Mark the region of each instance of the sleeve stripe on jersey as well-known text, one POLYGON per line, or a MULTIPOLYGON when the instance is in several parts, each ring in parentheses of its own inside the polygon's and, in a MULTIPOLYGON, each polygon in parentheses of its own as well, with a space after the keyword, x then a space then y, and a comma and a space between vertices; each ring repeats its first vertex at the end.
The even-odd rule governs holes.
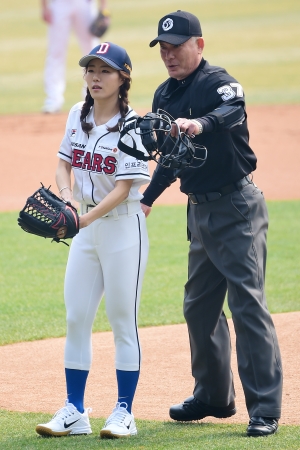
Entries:
POLYGON ((71 161, 72 159, 72 157, 60 151, 58 153, 70 159, 71 161))

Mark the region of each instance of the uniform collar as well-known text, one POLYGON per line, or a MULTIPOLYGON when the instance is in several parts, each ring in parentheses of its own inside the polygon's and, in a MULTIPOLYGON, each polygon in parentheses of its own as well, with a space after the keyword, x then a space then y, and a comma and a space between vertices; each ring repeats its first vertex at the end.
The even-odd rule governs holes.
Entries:
POLYGON ((90 134, 92 134, 97 132, 98 131, 95 131, 101 127, 103 127, 105 131, 108 128, 106 127, 111 127, 115 126, 118 120, 121 116, 120 112, 119 112, 105 123, 98 126, 96 124, 94 118, 94 106, 92 106, 86 118, 87 123, 88 122, 90 122, 93 124, 93 128, 92 129, 90 132, 90 134))
POLYGON ((177 89, 183 88, 189 85, 194 79, 196 75, 204 66, 206 62, 206 61, 203 57, 198 67, 187 77, 181 80, 178 80, 174 78, 169 78, 166 83, 165 87, 162 92, 161 95, 165 97, 165 98, 169 98, 177 89))

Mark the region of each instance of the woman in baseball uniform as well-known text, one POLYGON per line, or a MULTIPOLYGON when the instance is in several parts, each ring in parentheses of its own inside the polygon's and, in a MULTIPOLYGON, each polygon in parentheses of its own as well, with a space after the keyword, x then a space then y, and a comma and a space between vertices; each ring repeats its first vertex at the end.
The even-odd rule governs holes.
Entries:
MULTIPOLYGON (((67 313, 67 332, 65 350, 65 368, 67 395, 66 405, 56 413, 50 422, 37 425, 36 430, 39 435, 59 436, 71 434, 88 434, 92 432, 89 421, 88 410, 84 408, 84 391, 92 359, 92 326, 102 297, 105 291, 107 315, 113 331, 115 344, 115 363, 118 388, 118 401, 100 434, 102 438, 122 437, 138 434, 131 408, 139 376, 141 356, 137 325, 137 319, 142 285, 148 254, 148 240, 144 214, 141 209, 139 188, 150 180, 147 164, 127 155, 118 149, 119 131, 119 119, 129 120, 136 114, 128 105, 128 92, 131 82, 131 62, 126 50, 112 43, 101 43, 78 62, 85 70, 84 78, 87 84, 86 100, 73 106, 69 114, 65 134, 58 153, 59 161, 56 176, 57 185, 62 199, 80 202, 80 231, 72 241, 65 275, 65 301, 67 313), (71 171, 74 177, 73 192, 71 188, 71 171)), ((138 149, 145 152, 139 136, 131 130, 138 149)), ((127 145, 133 145, 131 137, 127 135, 127 145)))

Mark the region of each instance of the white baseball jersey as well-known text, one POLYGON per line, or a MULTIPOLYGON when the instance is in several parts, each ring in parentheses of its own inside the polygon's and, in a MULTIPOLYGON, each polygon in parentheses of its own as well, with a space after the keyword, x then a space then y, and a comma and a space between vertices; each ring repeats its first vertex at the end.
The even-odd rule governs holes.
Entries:
MULTIPOLYGON (((138 191, 142 185, 150 181, 149 171, 147 162, 141 161, 120 151, 117 146, 119 138, 119 132, 109 132, 106 127, 113 127, 121 116, 119 113, 105 124, 96 127, 93 116, 94 108, 91 108, 90 114, 86 117, 86 121, 94 124, 94 127, 88 135, 82 131, 80 120, 81 109, 84 102, 80 102, 73 106, 69 114, 66 126, 65 134, 58 153, 58 157, 70 163, 74 174, 74 180, 73 196, 76 201, 82 204, 91 205, 96 205, 101 202, 107 194, 113 190, 117 180, 133 179, 133 183, 125 203, 136 201, 142 199, 142 194, 138 191)), ((132 130, 129 132, 137 144, 137 149, 146 153, 141 141, 141 137, 132 130)), ((132 146, 132 140, 130 136, 124 136, 123 141, 127 146, 132 146)), ((136 115, 135 111, 130 110, 126 117, 126 119, 136 115)))

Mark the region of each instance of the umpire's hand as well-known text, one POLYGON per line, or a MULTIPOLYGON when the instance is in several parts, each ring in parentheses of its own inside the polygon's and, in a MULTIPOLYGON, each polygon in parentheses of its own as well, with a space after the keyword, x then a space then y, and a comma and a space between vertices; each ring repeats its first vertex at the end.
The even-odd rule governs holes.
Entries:
POLYGON ((178 126, 177 128, 173 122, 171 132, 171 136, 176 137, 178 136, 178 127, 181 133, 182 132, 192 137, 192 138, 199 134, 200 134, 200 126, 198 122, 193 119, 181 118, 179 118, 175 121, 178 126))
POLYGON ((150 207, 142 203, 141 202, 141 206, 143 213, 144 211, 145 217, 149 217, 148 216, 150 213, 152 209, 152 207, 150 207))

